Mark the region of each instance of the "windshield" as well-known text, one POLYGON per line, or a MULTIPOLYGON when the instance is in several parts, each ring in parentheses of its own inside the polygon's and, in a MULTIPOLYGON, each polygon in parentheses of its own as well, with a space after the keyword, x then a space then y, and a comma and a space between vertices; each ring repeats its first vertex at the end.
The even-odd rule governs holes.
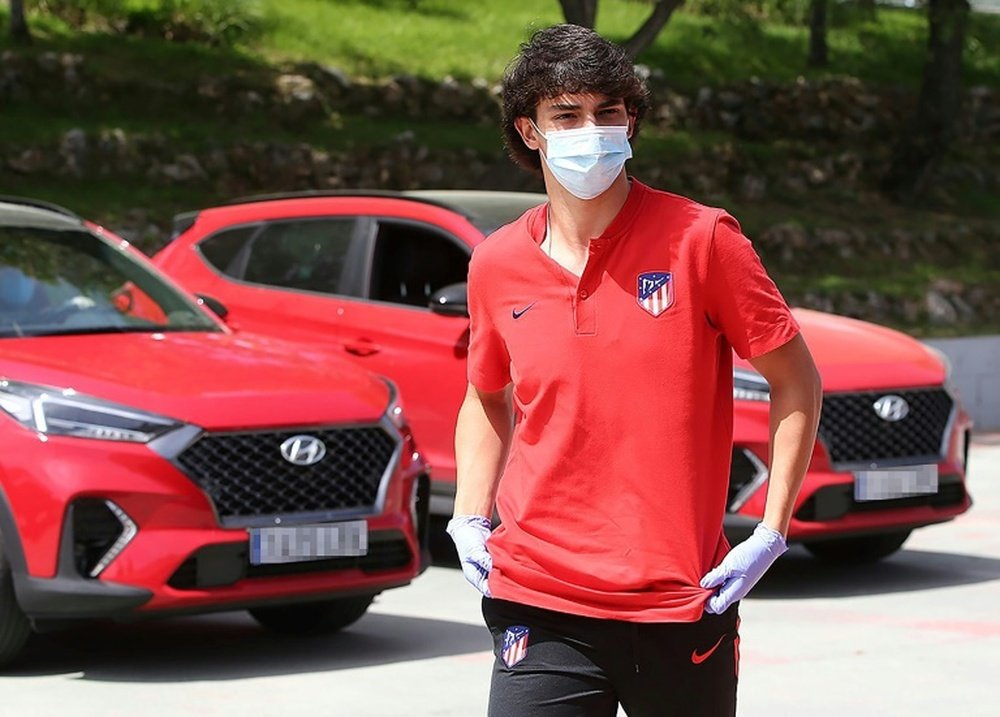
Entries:
POLYGON ((0 226, 0 337, 12 337, 115 332, 216 331, 220 328, 193 303, 130 256, 125 248, 115 246, 85 231, 0 226))

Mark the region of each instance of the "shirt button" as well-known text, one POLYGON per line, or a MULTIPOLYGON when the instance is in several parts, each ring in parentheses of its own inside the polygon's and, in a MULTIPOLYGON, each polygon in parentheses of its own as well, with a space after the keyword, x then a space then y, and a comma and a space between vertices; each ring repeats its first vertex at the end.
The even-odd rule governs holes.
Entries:
POLYGON ((584 299, 588 298, 589 293, 585 290, 581 290, 579 293, 580 299, 584 299))

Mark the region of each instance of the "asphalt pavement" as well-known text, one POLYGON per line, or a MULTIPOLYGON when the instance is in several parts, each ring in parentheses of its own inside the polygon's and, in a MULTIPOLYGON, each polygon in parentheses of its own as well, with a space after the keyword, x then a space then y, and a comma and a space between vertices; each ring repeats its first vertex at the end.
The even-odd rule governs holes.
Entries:
MULTIPOLYGON (((442 552, 441 560, 410 586, 384 593, 357 625, 333 637, 283 638, 262 631, 246 614, 234 613, 146 622, 138 625, 93 625, 35 638, 21 663, 0 676, 0 716, 75 717, 231 717, 341 716, 346 717, 461 717, 484 715, 492 657, 476 594, 442 552)), ((881 563, 860 568, 832 567, 793 547, 742 604, 740 714, 747 717, 803 715, 810 717, 1000 715, 1000 436, 980 436, 972 448, 969 486, 976 503, 969 513, 952 522, 916 531, 901 552, 881 563)))

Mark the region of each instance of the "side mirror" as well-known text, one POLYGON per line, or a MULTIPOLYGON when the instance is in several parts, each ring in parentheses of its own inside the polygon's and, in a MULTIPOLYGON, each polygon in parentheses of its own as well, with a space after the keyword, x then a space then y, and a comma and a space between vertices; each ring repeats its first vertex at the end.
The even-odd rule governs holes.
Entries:
POLYGON ((196 294, 199 305, 206 307, 218 316, 219 318, 224 320, 228 314, 228 308, 220 301, 211 296, 200 294, 196 294))
POLYGON ((442 315, 468 317, 467 283, 463 282, 448 285, 438 290, 430 297, 428 305, 433 312, 442 315))

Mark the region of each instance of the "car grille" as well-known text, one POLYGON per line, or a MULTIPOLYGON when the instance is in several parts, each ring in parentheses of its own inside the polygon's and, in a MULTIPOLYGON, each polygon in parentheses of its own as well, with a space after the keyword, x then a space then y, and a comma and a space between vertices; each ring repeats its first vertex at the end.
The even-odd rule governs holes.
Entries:
POLYGON ((396 441, 380 425, 312 430, 297 430, 277 432, 205 433, 177 457, 179 465, 210 497, 224 525, 238 525, 256 517, 280 515, 329 513, 374 509, 380 486, 396 448, 396 441), (315 436, 326 445, 326 456, 311 467, 295 465, 284 459, 279 448, 285 440, 298 435, 315 436))
POLYGON ((868 463, 905 459, 924 460, 936 460, 940 458, 944 438, 954 405, 953 400, 944 389, 927 389, 833 394, 825 395, 819 430, 820 437, 828 449, 833 464, 868 463), (883 420, 875 411, 872 404, 885 395, 901 396, 909 406, 909 413, 901 420, 894 422, 883 420))

